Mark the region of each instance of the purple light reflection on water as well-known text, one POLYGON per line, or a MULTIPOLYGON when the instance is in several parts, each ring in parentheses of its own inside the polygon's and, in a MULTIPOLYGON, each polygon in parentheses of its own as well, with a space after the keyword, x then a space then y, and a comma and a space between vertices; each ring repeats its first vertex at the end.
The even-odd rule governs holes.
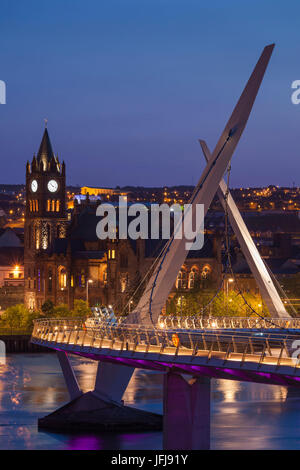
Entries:
POLYGON ((161 432, 144 432, 140 433, 126 433, 118 434, 110 433, 99 435, 87 435, 73 436, 65 442, 64 450, 111 450, 134 449, 149 449, 149 450, 157 448, 158 443, 161 438, 161 432))
POLYGON ((71 450, 98 450, 102 448, 103 447, 99 447, 100 442, 99 441, 99 437, 97 436, 89 435, 86 435, 82 436, 75 436, 71 438, 68 447, 71 450))

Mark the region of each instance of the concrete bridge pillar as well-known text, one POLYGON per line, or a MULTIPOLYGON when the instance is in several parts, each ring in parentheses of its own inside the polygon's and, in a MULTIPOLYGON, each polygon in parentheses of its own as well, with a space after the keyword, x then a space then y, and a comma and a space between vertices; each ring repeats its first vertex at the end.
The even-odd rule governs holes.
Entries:
POLYGON ((77 398, 82 395, 82 392, 77 381, 74 371, 71 364, 70 363, 67 353, 63 351, 57 351, 57 354, 63 374, 71 400, 77 398))
POLYGON ((169 372, 164 377, 164 391, 163 406, 164 410, 163 425, 163 448, 166 450, 202 450, 210 448, 210 379, 205 377, 193 378, 188 382, 179 374, 169 372))
POLYGON ((93 393, 97 395, 103 399, 110 401, 121 402, 123 395, 134 372, 134 368, 129 366, 116 364, 112 364, 99 361, 97 371, 95 383, 95 387, 93 393))

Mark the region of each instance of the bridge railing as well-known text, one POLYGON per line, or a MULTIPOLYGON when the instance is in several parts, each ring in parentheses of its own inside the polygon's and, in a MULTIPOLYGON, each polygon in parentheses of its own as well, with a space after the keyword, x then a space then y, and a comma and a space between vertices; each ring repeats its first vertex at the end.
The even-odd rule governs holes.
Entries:
POLYGON ((300 318, 263 318, 255 317, 257 318, 237 317, 210 317, 188 316, 183 316, 161 315, 159 318, 158 323, 161 328, 189 329, 237 329, 235 328, 244 329, 264 329, 268 328, 277 329, 275 328, 284 329, 300 329, 300 318))
POLYGON ((208 361, 214 358, 244 362, 248 361, 260 364, 266 363, 278 366, 287 365, 298 368, 298 360, 293 355, 293 342, 300 337, 296 335, 287 335, 272 333, 260 335, 263 333, 244 335, 222 332, 179 331, 170 329, 139 327, 135 325, 125 325, 114 326, 107 324, 103 324, 97 328, 87 327, 84 321, 80 319, 54 319, 46 320, 35 320, 32 337, 35 343, 62 347, 64 344, 69 348, 88 352, 96 349, 106 355, 108 350, 118 351, 121 356, 124 351, 135 353, 154 353, 169 356, 190 356, 190 361, 197 357, 206 357, 208 361))

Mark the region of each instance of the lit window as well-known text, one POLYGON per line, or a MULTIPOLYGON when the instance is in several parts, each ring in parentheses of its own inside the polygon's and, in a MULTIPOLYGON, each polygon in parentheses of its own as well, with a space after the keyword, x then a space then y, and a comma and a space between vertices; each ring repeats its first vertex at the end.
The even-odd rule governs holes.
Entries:
POLYGON ((84 270, 81 270, 81 272, 79 276, 79 286, 81 287, 85 287, 86 283, 86 279, 85 272, 84 270))
POLYGON ((189 274, 189 281, 188 285, 189 289, 193 289, 195 287, 195 283, 198 277, 198 272, 197 268, 192 268, 191 272, 189 274))
POLYGON ((186 288, 187 278, 187 274, 185 270, 183 269, 181 269, 178 274, 176 281, 176 288, 180 289, 181 288, 186 288))
POLYGON ((60 289, 65 289, 67 286, 67 274, 65 268, 60 268, 59 279, 59 285, 60 289))
POLYGON ((40 235, 39 231, 37 227, 35 227, 35 241, 36 249, 38 250, 40 246, 40 235))

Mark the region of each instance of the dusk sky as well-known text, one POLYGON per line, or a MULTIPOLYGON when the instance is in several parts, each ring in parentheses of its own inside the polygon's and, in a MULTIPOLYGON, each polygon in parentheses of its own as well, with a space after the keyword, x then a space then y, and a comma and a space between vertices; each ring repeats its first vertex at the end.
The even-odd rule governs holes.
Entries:
POLYGON ((275 41, 276 46, 244 134, 233 157, 231 186, 300 185, 299 170, 300 148, 299 135, 300 107, 291 103, 291 83, 300 78, 300 2, 296 0, 287 2, 274 0, 228 1, 171 0, 1 0, 0 23, 0 78, 7 84, 7 105, 0 105, 0 145, 2 168, 0 183, 24 183, 26 163, 38 150, 44 127, 44 118, 48 118, 48 129, 54 150, 67 164, 67 184, 102 186, 131 185, 157 186, 196 183, 204 167, 204 161, 197 139, 204 138, 212 150, 264 46, 275 41))

